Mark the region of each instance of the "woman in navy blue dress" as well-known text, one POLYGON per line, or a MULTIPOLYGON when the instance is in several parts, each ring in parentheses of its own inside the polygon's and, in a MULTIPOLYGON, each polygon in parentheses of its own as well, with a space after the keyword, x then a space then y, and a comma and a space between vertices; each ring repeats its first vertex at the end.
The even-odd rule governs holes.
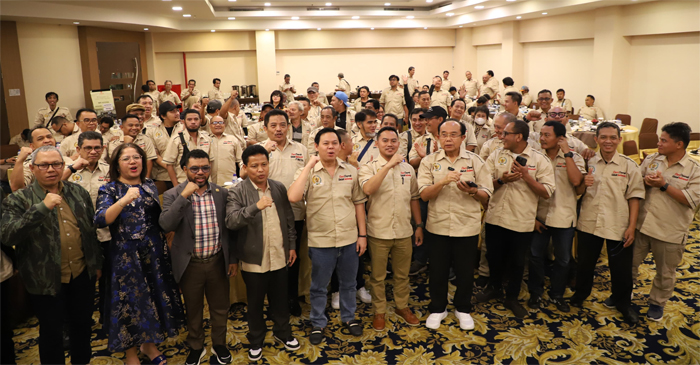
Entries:
POLYGON ((183 307, 178 287, 173 277, 170 258, 164 234, 157 222, 161 211, 157 190, 152 180, 146 178, 146 156, 144 151, 135 144, 125 143, 114 151, 110 165, 110 182, 100 188, 97 200, 95 222, 98 227, 109 226, 112 238, 107 259, 111 267, 111 277, 107 282, 105 305, 106 318, 104 328, 108 338, 108 349, 113 352, 126 351, 126 364, 139 364, 138 348, 155 364, 166 364, 166 357, 154 346, 169 337, 176 336, 184 321, 183 307))

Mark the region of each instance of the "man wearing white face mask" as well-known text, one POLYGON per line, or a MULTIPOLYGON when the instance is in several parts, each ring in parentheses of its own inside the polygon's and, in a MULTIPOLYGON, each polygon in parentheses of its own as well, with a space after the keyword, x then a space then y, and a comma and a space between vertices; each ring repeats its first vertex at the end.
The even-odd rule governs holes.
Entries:
POLYGON ((489 116, 489 110, 487 106, 481 106, 476 108, 473 121, 470 124, 474 132, 477 144, 476 148, 474 152, 479 154, 484 143, 490 139, 495 135, 495 129, 494 131, 493 120, 489 116))

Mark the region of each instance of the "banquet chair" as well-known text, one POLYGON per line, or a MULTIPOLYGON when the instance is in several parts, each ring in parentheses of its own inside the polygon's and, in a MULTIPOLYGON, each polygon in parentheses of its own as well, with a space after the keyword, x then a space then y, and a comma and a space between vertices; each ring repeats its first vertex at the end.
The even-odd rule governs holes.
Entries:
POLYGON ((631 141, 627 141, 623 142, 623 154, 631 158, 638 164, 641 162, 636 142, 633 140, 629 140, 631 141))
POLYGON ((626 114, 618 114, 615 116, 615 120, 621 120, 622 124, 625 125, 631 125, 631 116, 626 114))
POLYGON ((657 134, 658 120, 654 118, 644 118, 640 130, 640 135, 644 133, 648 133, 657 134))
POLYGON ((652 149, 657 148, 658 141, 658 137, 656 133, 640 133, 639 136, 639 148, 643 150, 648 149, 652 149))

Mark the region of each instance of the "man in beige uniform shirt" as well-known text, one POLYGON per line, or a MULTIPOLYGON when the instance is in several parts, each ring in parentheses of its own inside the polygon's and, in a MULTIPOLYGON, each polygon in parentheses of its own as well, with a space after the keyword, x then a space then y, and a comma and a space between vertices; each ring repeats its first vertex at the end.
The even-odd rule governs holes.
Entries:
MULTIPOLYGON (((51 146, 55 147, 56 143, 51 132, 48 128, 40 126, 33 128, 30 132, 30 147, 22 147, 15 161, 13 171, 9 178, 10 187, 13 192, 30 185, 34 181, 35 177, 31 170, 31 158, 29 158, 33 151, 43 146, 51 146)), ((64 167, 73 163, 73 160, 63 155, 64 167)))
POLYGON ((585 102, 585 106, 581 107, 578 112, 578 115, 586 119, 591 120, 596 119, 600 121, 605 120, 605 116, 603 110, 599 107, 594 105, 595 101, 595 97, 592 95, 587 95, 585 102))
MULTIPOLYGON (((503 81, 504 89, 497 94, 499 95, 498 99, 501 105, 501 111, 505 110, 505 98, 508 92, 513 92, 521 95, 521 97, 516 107, 519 107, 522 100, 522 96, 516 87, 514 87, 514 81, 511 77, 507 77, 502 80, 503 81)), ((511 112, 513 111, 508 111, 511 112)))
POLYGON ((411 128, 399 134, 400 145, 398 153, 408 158, 410 152, 413 148, 413 145, 416 140, 426 132, 426 121, 420 118, 421 114, 428 109, 414 108, 409 114, 409 118, 411 122, 411 128))
POLYGON ((518 301, 524 269, 524 262, 531 245, 537 212, 537 203, 540 198, 549 199, 555 191, 555 176, 550 160, 542 153, 528 146, 529 128, 525 122, 518 120, 508 124, 504 130, 503 147, 492 153, 485 162, 492 173, 494 192, 489 202, 485 217, 485 237, 490 274, 488 286, 476 296, 478 302, 483 302, 503 298, 503 281, 507 278, 506 296, 503 305, 519 318, 525 318, 529 313, 518 301))
POLYGON ((287 138, 299 143, 304 146, 308 145, 308 141, 309 135, 313 127, 306 122, 302 120, 302 117, 304 106, 300 101, 293 101, 288 104, 287 115, 288 113, 289 121, 287 132, 287 138))
POLYGON ((479 89, 479 85, 478 81, 472 78, 472 74, 470 71, 466 71, 465 75, 466 79, 462 83, 461 89, 465 91, 467 96, 473 99, 477 98, 479 89))
POLYGON ((214 78, 213 81, 213 87, 212 89, 208 91, 208 97, 210 100, 218 100, 222 102, 223 104, 224 100, 224 96, 220 89, 221 81, 222 80, 218 78, 214 78))
POLYGON ((693 220, 693 215, 700 203, 700 163, 689 157, 686 150, 690 139, 691 128, 687 124, 678 122, 664 125, 658 143, 658 152, 647 157, 641 165, 641 169, 646 189, 646 198, 641 206, 637 227, 633 261, 633 280, 637 277, 638 268, 651 250, 656 267, 656 274, 649 294, 647 318, 658 322, 662 319, 665 304, 673 295, 676 278, 676 269, 682 259, 688 237, 688 228, 693 220))
POLYGON ((82 108, 76 114, 76 123, 80 129, 80 133, 75 133, 65 138, 61 143, 59 149, 64 156, 72 158, 77 156, 76 148, 78 144, 78 138, 80 134, 86 131, 96 131, 98 128, 98 119, 95 111, 87 108, 82 108))
POLYGON ((445 120, 447 119, 447 112, 442 107, 436 106, 428 109, 428 111, 421 114, 420 118, 426 121, 426 133, 419 137, 414 143, 408 158, 410 164, 417 170, 421 164, 421 160, 426 156, 435 153, 440 149, 439 142, 435 136, 438 130, 438 126, 445 120))
POLYGON ((638 322, 638 314, 631 306, 631 297, 633 286, 632 274, 633 246, 640 202, 645 196, 643 181, 639 166, 630 158, 617 152, 617 146, 621 141, 619 127, 614 123, 604 122, 599 124, 596 130, 596 142, 600 147, 599 153, 589 160, 588 165, 589 171, 578 193, 584 193, 577 225, 577 256, 578 260, 575 293, 570 299, 570 305, 581 307, 592 291, 595 267, 604 242, 607 250, 612 288, 612 294, 603 304, 610 308, 617 308, 627 323, 633 325, 638 322))
POLYGON ((497 80, 495 84, 491 80, 493 77, 488 74, 482 75, 482 83, 479 89, 479 96, 487 95, 492 98, 490 100, 495 100, 499 90, 497 80))
POLYGON ((279 90, 284 93, 285 93, 287 103, 294 101, 294 95, 296 92, 295 86, 294 85, 290 83, 290 76, 291 75, 288 74, 284 75, 284 84, 283 84, 279 86, 279 90))
POLYGON ((310 155, 317 155, 317 152, 315 148, 315 137, 317 133, 321 130, 325 128, 329 128, 338 130, 343 129, 335 125, 337 117, 337 113, 332 106, 326 106, 321 110, 320 121, 320 126, 312 130, 309 135, 308 140, 307 149, 310 155))
POLYGON ((226 124, 224 132, 233 136, 237 139, 242 150, 247 146, 242 128, 240 124, 240 118, 229 113, 231 106, 239 102, 231 97, 223 104, 218 100, 210 100, 206 107, 205 124, 203 129, 208 133, 210 132, 209 123, 212 117, 218 115, 224 118, 226 124))
POLYGON ((471 301, 473 286, 473 270, 481 227, 481 206, 487 204, 493 189, 490 172, 483 160, 477 155, 462 149, 467 130, 465 125, 455 120, 447 120, 439 125, 438 131, 443 149, 423 159, 418 172, 418 184, 421 198, 428 203, 427 223, 426 227, 430 244, 430 258, 429 289, 431 300, 428 309, 431 313, 426 320, 426 328, 439 329, 442 320, 447 316, 449 270, 453 268, 456 275, 456 291, 454 295, 455 316, 460 323, 460 328, 464 330, 474 330, 474 322, 470 315, 472 308, 471 301))
POLYGON ((52 117, 61 116, 71 120, 72 116, 69 109, 65 107, 58 107, 57 103, 59 99, 57 93, 53 92, 49 92, 45 95, 45 99, 48 105, 49 106, 39 109, 36 115, 32 127, 43 126, 47 127, 51 124, 49 122, 52 117))
POLYGON ((452 86, 452 81, 448 80, 448 79, 450 72, 446 70, 443 72, 442 81, 442 89, 446 91, 449 91, 452 86))
MULTIPOLYGON (((162 123, 147 126, 145 134, 152 140, 156 151, 157 157, 151 173, 153 180, 163 182, 166 186, 166 190, 171 188, 177 185, 173 185, 167 170, 167 164, 163 161, 163 157, 173 138, 179 133, 184 130, 184 124, 180 122, 180 114, 177 106, 170 102, 162 104, 159 108, 160 115, 159 120, 162 118, 162 123)), ((146 98, 145 101, 151 101, 146 98)))
POLYGON ((314 127, 318 127, 320 122, 320 115, 321 109, 327 106, 327 100, 320 97, 318 89, 314 87, 308 87, 307 90, 307 96, 309 100, 310 105, 310 109, 308 113, 308 119, 313 123, 314 127))
POLYGON ((182 102, 184 109, 189 109, 201 99, 202 95, 200 91, 196 87, 196 82, 193 78, 188 81, 188 87, 181 92, 180 98, 182 102))
POLYGON ((408 275, 411 263, 413 229, 411 225, 411 217, 417 222, 416 237, 416 245, 422 245, 424 224, 421 219, 419 201, 420 197, 417 184, 415 171, 412 166, 405 162, 405 157, 397 153, 399 148, 399 137, 396 128, 386 127, 379 131, 377 139, 380 155, 377 159, 361 166, 359 173, 360 186, 368 197, 367 210, 367 231, 371 255, 371 266, 370 285, 374 312, 373 327, 376 331, 381 331, 385 328, 386 312, 385 280, 388 259, 391 254, 392 262, 394 297, 396 305, 395 313, 401 317, 408 325, 416 325, 420 323, 409 307, 410 288, 408 275))
POLYGON ((138 97, 136 102, 144 107, 145 111, 143 123, 145 127, 156 127, 161 125, 162 121, 159 115, 159 104, 157 107, 157 99, 153 99, 149 94, 145 94, 138 97))
POLYGON ((146 135, 142 133, 141 123, 136 115, 128 114, 123 117, 122 122, 121 129, 123 133, 117 140, 112 141, 107 144, 107 151, 105 155, 105 161, 110 161, 117 147, 125 143, 132 143, 137 145, 145 151, 146 155, 146 177, 150 179, 153 166, 153 161, 157 159, 157 156, 153 141, 146 135))
POLYGON ((355 319, 356 301, 356 280, 359 258, 367 248, 365 205, 367 198, 359 186, 357 170, 353 166, 338 159, 337 154, 340 145, 339 136, 334 129, 323 129, 315 137, 315 147, 320 155, 309 158, 309 163, 295 174, 295 180, 287 192, 290 203, 306 200, 309 253, 312 263, 312 274, 310 294, 311 304, 310 318, 313 327, 309 338, 310 344, 317 345, 323 341, 323 330, 328 322, 325 313, 327 299, 327 289, 332 273, 336 269, 340 288, 340 318, 351 335, 358 337, 362 335, 362 324, 355 319))
MULTIPOLYGON (((173 135, 162 158, 163 163, 166 164, 166 168, 171 182, 175 186, 186 180, 186 175, 180 165, 184 150, 182 139, 189 150, 200 149, 209 153, 212 141, 211 137, 200 129, 201 122, 200 121, 201 116, 199 112, 190 108, 185 113, 185 131, 173 135)), ((213 161, 213 156, 210 155, 210 160, 213 161)))
POLYGON ((336 88, 335 89, 336 93, 338 91, 343 92, 347 95, 349 96, 352 92, 351 86, 348 81, 344 78, 344 74, 342 73, 338 73, 338 76, 339 82, 336 88))
POLYGON ((148 80, 147 85, 149 89, 149 91, 142 95, 147 95, 151 97, 151 99, 153 102, 151 111, 153 116, 157 117, 159 104, 158 102, 160 93, 157 88, 157 87, 156 83, 152 80, 148 80))
POLYGON ((538 92, 538 97, 537 102, 539 105, 539 109, 529 111, 526 117, 527 121, 530 126, 531 131, 535 132, 539 132, 542 126, 547 120, 547 114, 552 107, 553 100, 551 91, 547 89, 544 89, 538 92))
MULTIPOLYGON (((569 147, 572 151, 576 152, 582 156, 586 161, 595 155, 595 151, 591 149, 579 139, 571 134, 570 126, 568 129, 568 113, 561 107, 557 106, 551 108, 545 115, 547 121, 554 121, 561 124, 565 127, 566 133, 565 137, 566 137, 569 147)), ((539 141, 540 133, 536 132, 533 133, 539 141)))
POLYGON ((528 289, 531 295, 527 305, 534 310, 540 308, 544 292, 545 258, 549 255, 548 246, 551 240, 555 258, 550 278, 551 287, 549 293, 549 299, 562 312, 570 312, 569 304, 563 299, 569 272, 569 264, 575 231, 577 199, 576 188, 582 184, 585 171, 585 162, 581 155, 570 150, 566 135, 566 129, 562 124, 556 121, 548 121, 543 127, 539 138, 541 147, 550 159, 555 174, 556 184, 556 192, 548 199, 539 198, 529 265, 529 272, 528 289))
MULTIPOLYGON (((318 102, 319 102, 318 106, 323 107, 328 105, 329 101, 328 101, 326 93, 320 90, 320 87, 318 82, 313 82, 310 87, 311 87, 315 89, 317 94, 318 94, 318 102)), ((310 100, 315 100, 313 99, 309 96, 310 100)), ((308 87, 307 89, 307 94, 308 92, 308 87)))
POLYGON ((163 91, 159 94, 158 99, 159 105, 167 101, 173 102, 173 103, 178 105, 182 103, 178 95, 172 89, 172 80, 166 80, 164 84, 165 87, 163 91))
POLYGON ((532 103, 532 97, 529 93, 529 87, 524 85, 525 86, 521 86, 520 91, 520 92, 522 96, 521 106, 524 106, 529 108, 532 103))
POLYGON ((273 109, 272 104, 264 104, 261 109, 260 113, 258 117, 258 122, 249 125, 247 130, 248 136, 246 141, 248 147, 255 144, 266 139, 267 135, 264 128, 264 120, 266 113, 273 109))
POLYGON ((351 159, 356 160, 360 166, 373 160, 379 157, 379 150, 376 143, 376 131, 378 124, 376 114, 370 110, 365 110, 355 115, 355 122, 357 123, 360 133, 356 134, 352 139, 353 145, 353 151, 351 159))
POLYGON ((420 90, 420 85, 418 80, 414 78, 415 72, 415 67, 411 66, 408 69, 408 76, 406 84, 407 84, 409 93, 411 95, 413 94, 415 90, 420 90))
POLYGON ((450 118, 456 120, 465 125, 467 131, 465 135, 464 146, 469 152, 474 152, 477 146, 477 142, 476 135, 473 128, 472 124, 464 121, 464 117, 466 113, 466 102, 462 99, 456 99, 451 102, 449 110, 450 118))
POLYGON ((450 94, 446 89, 442 88, 442 77, 436 76, 433 80, 433 84, 431 96, 431 102, 430 106, 437 106, 441 107, 446 110, 447 110, 451 102, 450 94))
POLYGON ((399 79, 397 75, 392 75, 389 77, 390 87, 383 90, 379 101, 381 105, 385 109, 385 113, 395 115, 403 122, 408 122, 408 111, 404 97, 403 90, 398 87, 399 79))
POLYGON ((556 94, 557 100, 553 103, 553 106, 557 106, 562 108, 563 109, 567 112, 569 112, 573 113, 573 107, 572 103, 570 99, 565 98, 565 90, 561 88, 557 90, 556 94))
POLYGON ((70 119, 62 116, 55 116, 51 121, 49 128, 52 133, 54 139, 57 143, 61 143, 64 139, 73 134, 81 132, 77 124, 73 120, 71 115, 70 119))
POLYGON ((232 181, 233 176, 237 171, 236 166, 241 163, 242 150, 238 141, 234 136, 224 133, 224 119, 217 115, 212 118, 210 123, 212 142, 210 149, 210 154, 213 159, 211 170, 211 180, 216 184, 220 186, 225 186, 224 183, 232 181))

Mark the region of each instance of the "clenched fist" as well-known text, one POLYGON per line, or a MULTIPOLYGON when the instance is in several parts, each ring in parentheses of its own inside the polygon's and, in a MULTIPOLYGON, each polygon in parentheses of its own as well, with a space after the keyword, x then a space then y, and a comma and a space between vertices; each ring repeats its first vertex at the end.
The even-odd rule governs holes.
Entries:
POLYGON ((52 193, 47 193, 45 198, 43 202, 48 209, 51 210, 61 203, 62 199, 60 195, 52 193))
POLYGON ((263 196, 256 204, 259 210, 263 210, 267 208, 272 206, 273 202, 273 201, 270 197, 266 196, 263 196))
POLYGON ((123 205, 127 205, 132 203, 135 200, 140 197, 140 192, 139 188, 133 187, 131 189, 130 187, 124 197, 120 199, 122 201, 123 205))
POLYGON ((181 194, 184 198, 189 198, 199 187, 195 182, 189 181, 185 188, 183 190, 181 194))

